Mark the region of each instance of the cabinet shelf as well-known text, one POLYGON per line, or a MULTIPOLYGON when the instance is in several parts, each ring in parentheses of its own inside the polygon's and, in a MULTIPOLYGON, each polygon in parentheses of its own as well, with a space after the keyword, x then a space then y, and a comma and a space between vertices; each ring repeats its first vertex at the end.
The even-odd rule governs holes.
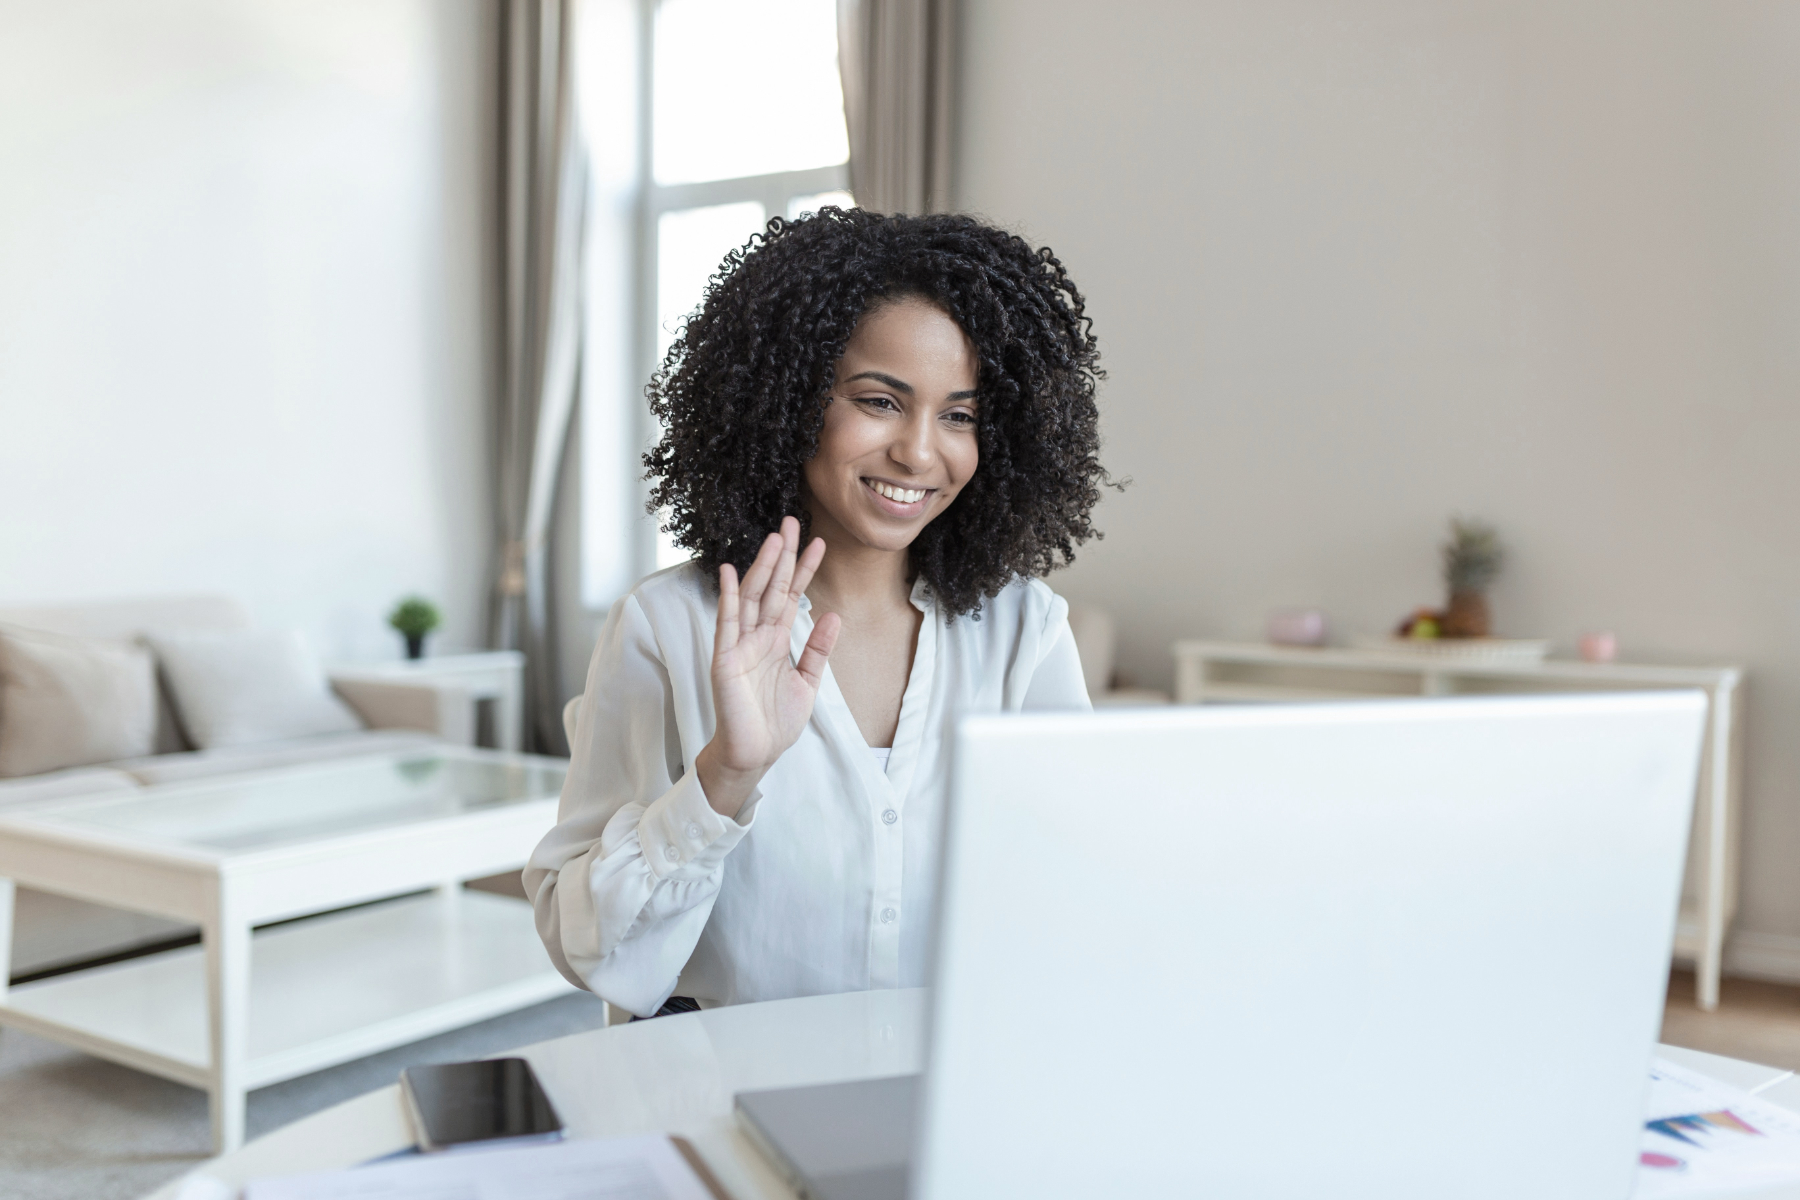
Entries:
POLYGON ((1694 960, 1701 1008, 1716 1008, 1725 939, 1736 908, 1740 832, 1739 809, 1741 746, 1738 734, 1742 669, 1735 666, 1703 667, 1557 661, 1527 662, 1476 662, 1409 654, 1405 650, 1320 648, 1189 640, 1175 643, 1176 703, 1295 703, 1485 693, 1600 691, 1692 688, 1706 692, 1709 708, 1680 921, 1675 946, 1676 957, 1694 960))

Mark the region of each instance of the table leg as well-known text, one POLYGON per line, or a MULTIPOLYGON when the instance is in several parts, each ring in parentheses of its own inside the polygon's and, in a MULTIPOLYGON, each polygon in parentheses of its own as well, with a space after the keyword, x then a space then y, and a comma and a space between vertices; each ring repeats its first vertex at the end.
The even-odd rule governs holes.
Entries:
POLYGON ((1203 702, 1207 675, 1205 659, 1197 656, 1183 655, 1177 657, 1175 704, 1198 704, 1203 702))
POLYGON ((251 928, 221 904, 203 930, 206 962, 212 1083, 209 1089, 215 1154, 228 1153, 240 1147, 244 1141, 246 1093, 244 1078, 247 1048, 251 944, 251 928))
POLYGON ((505 672, 495 703, 495 734, 498 747, 503 750, 518 752, 522 747, 522 695, 523 687, 521 670, 514 669, 505 672))
POLYGON ((1709 719, 1703 758, 1707 773, 1700 783, 1701 818, 1705 829, 1703 876, 1700 882, 1700 917, 1702 945, 1696 968, 1697 1005, 1705 1012, 1718 1008, 1724 944, 1727 931, 1726 912, 1729 900, 1727 890, 1730 814, 1733 688, 1722 686, 1711 689, 1709 719))
POLYGON ((15 885, 11 879, 0 878, 0 1004, 5 1002, 9 986, 13 929, 15 885))
POLYGON ((436 889, 441 918, 439 956, 435 966, 446 986, 454 991, 461 987, 470 967, 466 951, 464 931, 465 889, 461 880, 452 879, 440 883, 436 889))
POLYGON ((464 888, 461 879, 450 879, 439 884, 436 889, 441 906, 448 923, 453 925, 459 923, 463 908, 464 888))

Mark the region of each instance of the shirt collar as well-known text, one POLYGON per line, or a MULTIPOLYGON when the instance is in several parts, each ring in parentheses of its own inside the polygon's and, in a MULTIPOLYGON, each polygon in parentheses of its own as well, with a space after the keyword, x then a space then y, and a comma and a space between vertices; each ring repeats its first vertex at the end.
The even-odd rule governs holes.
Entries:
POLYGON ((931 589, 922 575, 916 578, 909 597, 911 602, 920 612, 928 615, 931 611, 932 597, 931 589))
MULTIPOLYGON (((921 575, 915 581, 911 589, 909 599, 913 606, 921 612, 929 615, 933 605, 931 588, 921 575)), ((809 614, 812 604, 809 596, 803 593, 798 601, 798 612, 809 614)))

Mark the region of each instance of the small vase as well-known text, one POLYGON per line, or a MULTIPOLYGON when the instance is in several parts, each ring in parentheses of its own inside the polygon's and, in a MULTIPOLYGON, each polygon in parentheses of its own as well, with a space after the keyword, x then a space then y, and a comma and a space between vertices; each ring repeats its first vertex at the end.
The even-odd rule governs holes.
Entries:
POLYGON ((422 658, 425 635, 421 633, 410 633, 404 635, 406 644, 406 655, 409 660, 417 660, 422 658))
POLYGON ((1440 635, 1447 638, 1484 638, 1489 636, 1491 625, 1490 609, 1484 593, 1470 589, 1452 592, 1440 623, 1440 635))
POLYGON ((1294 646, 1324 646, 1327 640, 1326 614, 1318 610, 1275 610, 1268 615, 1266 637, 1271 644, 1294 646))

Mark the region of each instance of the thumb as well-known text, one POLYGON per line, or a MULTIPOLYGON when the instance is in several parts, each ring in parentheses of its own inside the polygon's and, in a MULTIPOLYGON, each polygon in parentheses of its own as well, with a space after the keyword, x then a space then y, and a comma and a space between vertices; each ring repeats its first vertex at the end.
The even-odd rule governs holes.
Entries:
POLYGON ((841 617, 835 613, 829 613, 818 619, 807 642, 796 668, 812 689, 816 691, 821 684, 827 661, 841 630, 841 617))

